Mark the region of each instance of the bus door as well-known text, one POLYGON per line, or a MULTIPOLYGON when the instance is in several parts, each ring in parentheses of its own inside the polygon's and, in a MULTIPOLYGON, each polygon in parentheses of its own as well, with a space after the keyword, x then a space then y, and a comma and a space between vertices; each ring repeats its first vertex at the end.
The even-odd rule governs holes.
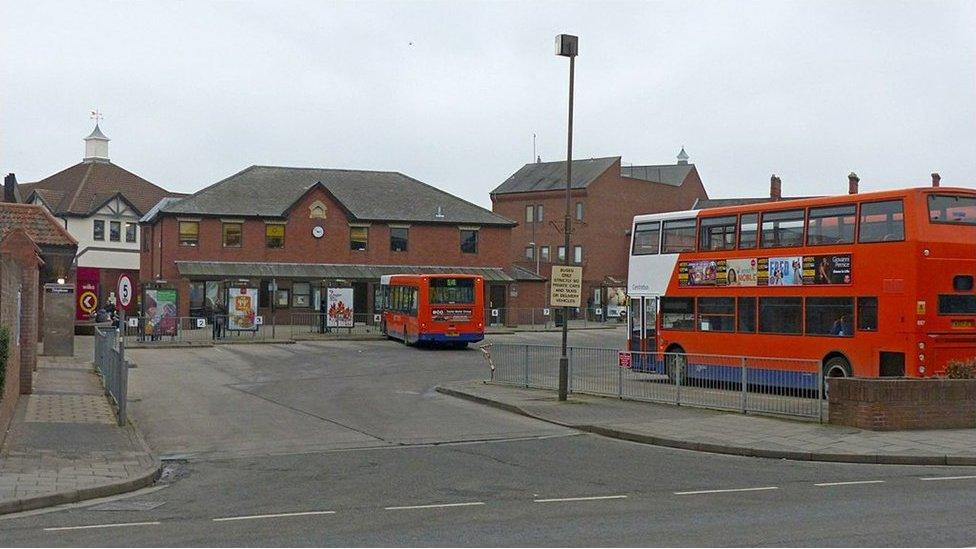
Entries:
POLYGON ((630 305, 628 317, 629 331, 628 350, 641 353, 632 357, 632 362, 637 369, 653 369, 654 363, 652 352, 656 349, 656 327, 657 297, 633 297, 630 301, 630 305))

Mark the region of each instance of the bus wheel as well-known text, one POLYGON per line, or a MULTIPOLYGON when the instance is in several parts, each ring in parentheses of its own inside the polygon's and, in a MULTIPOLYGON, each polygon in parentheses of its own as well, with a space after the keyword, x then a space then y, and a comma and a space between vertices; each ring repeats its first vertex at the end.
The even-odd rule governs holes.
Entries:
POLYGON ((844 378, 852 376, 852 372, 851 367, 847 359, 841 356, 834 356, 825 362, 823 366, 823 398, 827 400, 829 388, 827 378, 844 378))
POLYGON ((680 381, 682 385, 686 384, 688 379, 687 374, 687 360, 684 349, 679 346, 675 346, 668 349, 665 358, 665 372, 672 383, 675 383, 680 371, 680 381))

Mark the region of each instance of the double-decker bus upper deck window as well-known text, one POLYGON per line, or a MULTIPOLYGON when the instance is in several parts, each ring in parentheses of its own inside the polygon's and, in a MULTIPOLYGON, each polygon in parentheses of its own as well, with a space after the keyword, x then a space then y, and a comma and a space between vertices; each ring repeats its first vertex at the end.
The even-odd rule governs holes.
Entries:
POLYGON ((676 253, 694 251, 696 235, 695 234, 696 223, 694 219, 688 219, 684 220, 663 221, 663 236, 662 249, 661 253, 676 253))
POLYGON ((847 297, 811 297, 806 299, 806 333, 812 335, 828 335, 846 337, 853 336, 853 319, 854 307, 853 298, 847 297))
POLYGON ((860 207, 859 231, 858 242, 864 243, 898 241, 904 241, 904 216, 902 199, 886 201, 862 203, 860 207))
POLYGON ((802 299, 798 297, 760 297, 759 302, 759 332, 763 333, 784 334, 800 334, 802 322, 802 299))
POLYGON ((854 232, 856 212, 856 205, 849 205, 816 208, 810 208, 808 216, 807 239, 807 245, 849 244, 854 242, 854 232))
POLYGON ((734 298, 728 297, 702 297, 698 299, 698 314, 699 322, 698 326, 700 331, 708 331, 731 332, 735 330, 735 303, 734 298))
POLYGON ((957 294, 953 295, 942 294, 938 296, 939 315, 976 315, 976 295, 957 294))
POLYGON ((699 234, 699 250, 728 250, 735 249, 736 241, 736 216, 728 216, 709 218, 703 218, 700 223, 699 234))
POLYGON ((474 279, 443 278, 431 278, 429 284, 429 304, 470 304, 474 303, 474 279))
POLYGON ((792 210, 762 213, 761 247, 768 248, 801 246, 803 240, 804 210, 792 210))
POLYGON ((662 297, 660 302, 661 311, 662 329, 675 330, 694 330, 694 298, 670 297, 662 297))
POLYGON ((929 220, 934 223, 942 223, 972 225, 976 225, 976 197, 955 195, 939 195, 933 194, 928 196, 929 220))
POLYGON ((635 225, 632 255, 651 255, 658 254, 660 235, 660 221, 638 223, 635 225))
POLYGON ((743 214, 740 217, 739 249, 750 249, 755 248, 758 242, 758 214, 743 214))

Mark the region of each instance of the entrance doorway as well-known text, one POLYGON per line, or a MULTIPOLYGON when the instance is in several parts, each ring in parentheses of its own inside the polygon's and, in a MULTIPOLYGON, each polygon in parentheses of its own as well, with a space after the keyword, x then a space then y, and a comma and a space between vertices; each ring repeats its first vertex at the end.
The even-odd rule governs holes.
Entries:
POLYGON ((505 308, 507 289, 506 285, 489 285, 489 324, 504 324, 506 312, 505 308), (498 317, 492 314, 496 309, 498 312, 498 317))

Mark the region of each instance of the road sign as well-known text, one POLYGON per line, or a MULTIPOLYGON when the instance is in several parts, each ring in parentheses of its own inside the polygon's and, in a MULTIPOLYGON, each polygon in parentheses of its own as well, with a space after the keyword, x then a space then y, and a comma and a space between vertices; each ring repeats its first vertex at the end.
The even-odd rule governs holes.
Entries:
POLYGON ((124 308, 128 308, 132 300, 133 288, 132 281, 128 274, 122 273, 119 278, 117 288, 117 293, 120 305, 124 308))
POLYGON ((97 309, 98 299, 94 291, 90 290, 84 290, 79 296, 79 308, 86 314, 91 314, 97 309))
POLYGON ((548 308, 544 308, 543 311, 543 315, 546 316, 550 316, 550 309, 548 308))
POLYGON ((494 317, 499 317, 499 310, 497 309, 491 309, 491 316, 494 317))
POLYGON ((563 307, 580 307, 581 299, 582 267, 568 266, 553 266, 552 270, 550 286, 550 304, 554 306, 563 307))
POLYGON ((255 316, 254 319, 254 324, 260 326, 258 325, 263 325, 263 316, 255 316))
POLYGON ((196 321, 196 327, 199 328, 205 328, 206 326, 206 319, 204 318, 197 318, 196 321))
POLYGON ((624 351, 620 351, 618 354, 618 366, 621 368, 631 368, 632 360, 632 353, 624 351))
POLYGON ((139 324, 139 318, 137 317, 131 317, 126 320, 128 321, 127 322, 128 326, 134 328, 138 328, 139 324))

